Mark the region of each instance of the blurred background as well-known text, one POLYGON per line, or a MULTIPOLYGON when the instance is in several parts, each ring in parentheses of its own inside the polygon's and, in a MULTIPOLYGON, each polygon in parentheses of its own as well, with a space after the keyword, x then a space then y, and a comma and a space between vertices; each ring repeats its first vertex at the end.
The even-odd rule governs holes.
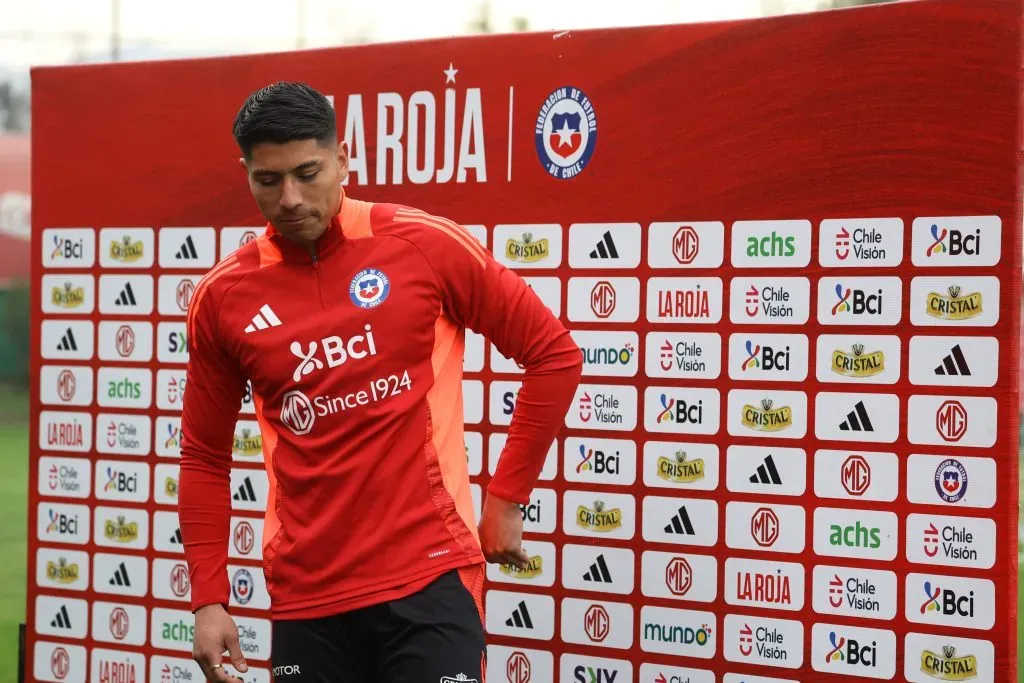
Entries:
POLYGON ((474 34, 614 27, 750 18, 875 4, 894 0, 632 0, 627 11, 621 3, 602 3, 589 0, 371 0, 178 0, 172 4, 143 0, 0 0, 0 474, 0 678, 11 681, 17 670, 18 626, 25 614, 28 425, 29 296, 31 203, 31 92, 29 70, 33 66, 162 59, 278 51, 474 34))

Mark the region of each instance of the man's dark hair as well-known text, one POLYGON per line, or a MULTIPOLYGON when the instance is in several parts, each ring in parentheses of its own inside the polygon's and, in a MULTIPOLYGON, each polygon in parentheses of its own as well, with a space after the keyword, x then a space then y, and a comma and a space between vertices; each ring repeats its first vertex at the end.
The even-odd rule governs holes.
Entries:
POLYGON ((254 146, 265 142, 282 143, 298 140, 314 139, 321 145, 335 144, 337 139, 335 111, 325 96, 305 83, 275 82, 251 94, 236 116, 233 128, 233 135, 245 158, 249 159, 254 146))

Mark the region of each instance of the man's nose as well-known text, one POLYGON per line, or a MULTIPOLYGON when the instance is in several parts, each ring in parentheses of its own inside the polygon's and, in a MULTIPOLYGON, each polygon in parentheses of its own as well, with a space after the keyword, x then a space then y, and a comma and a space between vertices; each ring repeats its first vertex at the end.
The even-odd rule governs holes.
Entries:
POLYGON ((280 206, 287 211, 292 211, 299 207, 302 203, 302 197, 298 187, 296 181, 287 175, 283 181, 283 187, 280 202, 280 206))

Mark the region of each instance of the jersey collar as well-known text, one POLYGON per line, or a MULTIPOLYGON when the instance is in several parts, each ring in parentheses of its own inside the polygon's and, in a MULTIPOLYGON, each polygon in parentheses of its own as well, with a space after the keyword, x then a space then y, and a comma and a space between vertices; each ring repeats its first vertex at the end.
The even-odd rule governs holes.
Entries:
MULTIPOLYGON (((342 223, 344 216, 343 209, 347 208, 345 191, 342 187, 338 213, 332 219, 324 232, 317 241, 316 246, 317 259, 322 260, 341 245, 345 240, 345 233, 342 223)), ((310 252, 306 248, 293 242, 282 236, 278 230, 268 222, 265 235, 277 246, 284 260, 311 262, 310 252)))

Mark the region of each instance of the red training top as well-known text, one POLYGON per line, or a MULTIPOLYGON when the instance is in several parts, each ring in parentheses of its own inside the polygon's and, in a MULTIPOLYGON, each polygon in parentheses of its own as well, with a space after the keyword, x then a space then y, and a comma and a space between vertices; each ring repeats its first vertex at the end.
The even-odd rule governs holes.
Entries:
POLYGON ((451 221, 406 207, 357 201, 342 195, 341 209, 316 245, 316 257, 272 229, 219 263, 203 278, 192 297, 186 325, 190 356, 183 409, 179 504, 180 525, 192 584, 191 608, 229 601, 227 566, 231 511, 230 482, 232 440, 247 377, 251 381, 270 487, 263 537, 264 570, 275 619, 316 618, 403 597, 417 591, 446 571, 482 562, 469 484, 463 432, 462 368, 466 327, 478 332, 526 369, 506 444, 488 491, 507 500, 526 503, 579 383, 582 355, 567 331, 523 280, 498 262, 468 231, 451 221))

